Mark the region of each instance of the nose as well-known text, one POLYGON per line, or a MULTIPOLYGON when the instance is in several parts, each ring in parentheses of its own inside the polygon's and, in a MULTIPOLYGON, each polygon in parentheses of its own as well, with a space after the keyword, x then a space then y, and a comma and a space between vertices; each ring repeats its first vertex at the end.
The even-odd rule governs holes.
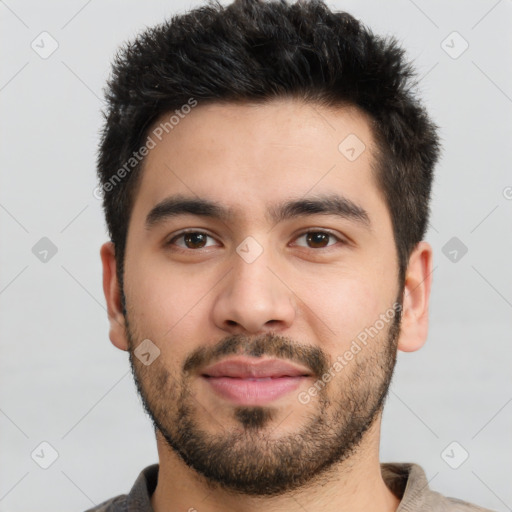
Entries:
POLYGON ((233 266, 231 270, 219 284, 218 291, 213 308, 213 320, 218 327, 232 334, 263 334, 269 331, 279 332, 285 330, 291 326, 295 318, 296 310, 293 292, 288 288, 276 265, 272 262, 266 249, 256 260, 249 263, 236 253, 233 254, 233 266))

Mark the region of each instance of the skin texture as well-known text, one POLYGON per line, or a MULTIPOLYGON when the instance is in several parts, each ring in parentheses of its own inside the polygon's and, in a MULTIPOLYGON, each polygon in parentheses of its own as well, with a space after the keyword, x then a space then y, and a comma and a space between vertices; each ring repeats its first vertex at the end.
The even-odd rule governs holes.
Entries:
POLYGON ((110 339, 116 347, 129 351, 133 374, 145 407, 155 424, 160 467, 159 481, 151 502, 156 512, 196 509, 202 511, 269 510, 348 511, 360 510, 395 511, 400 501, 383 482, 378 461, 382 407, 392 375, 397 351, 417 351, 426 341, 433 251, 427 242, 420 242, 411 255, 403 291, 398 280, 397 255, 389 213, 371 170, 373 141, 367 117, 354 108, 333 109, 289 99, 278 99, 263 105, 245 104, 198 105, 149 152, 135 200, 127 239, 124 281, 127 315, 123 315, 112 242, 101 246, 104 289, 110 322, 110 339), (244 354, 266 358, 281 358, 306 367, 312 372, 299 389, 260 407, 240 407, 215 394, 200 374, 204 367, 231 354, 244 354), (368 211, 371 229, 351 219, 323 214, 297 216, 277 223, 268 218, 266 208, 287 200, 336 193, 342 195, 368 211), (144 225, 147 214, 161 200, 175 194, 212 199, 237 212, 228 222, 189 214, 171 218, 147 231, 144 225), (361 350, 306 404, 298 399, 350 348, 353 340, 399 302, 403 313, 386 322, 361 350), (349 161, 337 148, 349 134, 356 134, 367 148, 355 161, 349 161), (161 351, 148 367, 134 356, 134 349, 147 338, 161 351), (263 251, 250 264, 235 250, 250 235, 263 251), (176 237, 183 229, 205 232, 207 237, 176 237), (333 237, 309 237, 304 232, 330 231, 333 237))

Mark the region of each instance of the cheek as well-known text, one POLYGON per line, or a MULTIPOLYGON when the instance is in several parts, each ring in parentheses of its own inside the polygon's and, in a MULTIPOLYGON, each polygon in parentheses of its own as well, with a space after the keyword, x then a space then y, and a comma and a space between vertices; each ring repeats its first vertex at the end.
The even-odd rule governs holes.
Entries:
POLYGON ((364 277, 359 274, 350 276, 345 274, 336 278, 331 272, 329 278, 321 287, 318 278, 313 282, 305 281, 297 294, 300 299, 299 306, 307 317, 306 322, 318 326, 317 330, 327 326, 325 342, 330 345, 330 349, 338 352, 341 346, 349 345, 352 340, 366 327, 373 324, 388 307, 386 300, 387 295, 383 295, 380 283, 368 276, 364 277))
POLYGON ((179 314, 176 307, 177 301, 175 295, 178 289, 172 286, 168 276, 151 262, 139 261, 130 268, 126 267, 125 289, 127 302, 130 302, 130 311, 135 316, 139 329, 143 330, 142 334, 149 337, 149 333, 156 338, 165 333, 174 323, 174 316, 179 314))
POLYGON ((172 354, 172 359, 177 359, 183 350, 192 346, 189 341, 194 335, 195 330, 200 329, 204 324, 206 318, 204 308, 208 301, 199 299, 206 296, 210 287, 204 279, 198 279, 186 273, 181 273, 175 268, 171 269, 169 265, 160 265, 154 260, 145 264, 141 261, 137 266, 137 272, 127 270, 126 275, 131 277, 125 284, 127 299, 130 305, 129 310, 137 327, 137 334, 142 339, 149 338, 159 347, 163 355, 172 354))

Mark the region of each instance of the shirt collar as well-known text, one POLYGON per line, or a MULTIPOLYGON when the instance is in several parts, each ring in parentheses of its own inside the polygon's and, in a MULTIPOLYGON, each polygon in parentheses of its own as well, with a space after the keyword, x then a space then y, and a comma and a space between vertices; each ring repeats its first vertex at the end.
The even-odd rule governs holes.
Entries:
MULTIPOLYGON (((437 493, 430 491, 424 470, 416 463, 380 463, 381 470, 384 481, 388 487, 401 501, 396 512, 407 512, 413 510, 417 510, 437 493)), ((153 464, 142 470, 126 498, 126 512, 142 511, 147 512, 154 512, 150 500, 156 488, 158 477, 159 464, 153 464)))

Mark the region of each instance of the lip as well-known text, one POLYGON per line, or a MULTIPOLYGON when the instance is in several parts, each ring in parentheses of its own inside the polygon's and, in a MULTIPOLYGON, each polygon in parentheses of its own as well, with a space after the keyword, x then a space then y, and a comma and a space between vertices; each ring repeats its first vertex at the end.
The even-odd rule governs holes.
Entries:
POLYGON ((310 371, 303 367, 297 366, 282 360, 277 359, 258 361, 248 358, 234 358, 220 362, 205 369, 201 376, 217 395, 239 405, 260 405, 277 399, 295 390, 306 380, 312 376, 310 371))
POLYGON ((208 377, 227 377, 243 379, 254 378, 269 378, 290 377, 311 376, 311 372, 307 368, 295 365, 284 360, 274 359, 256 360, 252 358, 238 357, 225 360, 210 366, 203 370, 202 375, 208 377))

